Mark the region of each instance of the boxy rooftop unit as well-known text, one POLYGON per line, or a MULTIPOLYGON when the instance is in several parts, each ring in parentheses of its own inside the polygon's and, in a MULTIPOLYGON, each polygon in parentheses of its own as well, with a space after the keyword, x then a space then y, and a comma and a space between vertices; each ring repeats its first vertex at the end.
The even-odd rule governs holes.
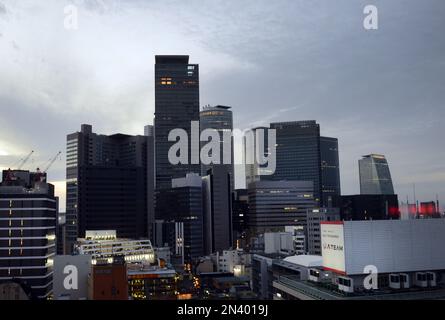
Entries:
POLYGON ((339 278, 338 276, 338 289, 343 292, 348 293, 353 293, 354 291, 354 283, 352 278, 344 277, 340 276, 339 278))

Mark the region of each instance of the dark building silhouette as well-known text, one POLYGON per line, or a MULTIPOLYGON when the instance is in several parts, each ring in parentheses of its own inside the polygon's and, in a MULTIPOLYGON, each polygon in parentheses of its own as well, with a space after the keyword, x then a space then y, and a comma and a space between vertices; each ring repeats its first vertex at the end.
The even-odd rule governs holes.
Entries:
POLYGON ((65 243, 66 239, 66 217, 65 213, 59 213, 57 219, 56 238, 57 242, 56 245, 57 245, 56 249, 57 255, 64 255, 65 253, 66 247, 65 243))
POLYGON ((4 170, 3 179, 0 185, 0 281, 19 282, 32 299, 47 299, 52 291, 53 260, 56 253, 56 231, 58 208, 53 185, 46 183, 46 175, 22 170, 4 170))
POLYGON ((289 122, 270 123, 270 129, 276 129, 276 169, 274 174, 261 176, 259 180, 270 180, 279 181, 283 180, 294 181, 309 181, 313 182, 314 188, 314 199, 318 206, 329 206, 333 196, 340 195, 340 178, 339 169, 338 140, 334 138, 320 137, 320 125, 314 121, 293 121, 289 122))
POLYGON ((155 146, 156 189, 160 189, 171 188, 171 179, 185 177, 187 173, 200 173, 199 146, 199 137, 194 141, 189 141, 188 150, 188 164, 171 164, 169 160, 168 155, 170 148, 176 142, 168 141, 169 132, 174 129, 182 129, 186 131, 190 140, 192 135, 191 121, 198 121, 197 133, 199 136, 199 66, 196 64, 189 64, 189 56, 169 55, 156 56, 155 75, 155 118, 154 122, 155 146))
POLYGON ((332 207, 333 199, 336 197, 341 195, 340 180, 339 156, 338 143, 338 139, 334 138, 326 137, 320 137, 320 145, 322 182, 321 191, 322 189, 322 207, 332 207))
POLYGON ((247 189, 237 189, 233 191, 232 212, 232 218, 234 237, 238 240, 245 238, 245 233, 247 229, 247 219, 249 211, 248 193, 247 189))
POLYGON ((202 180, 199 175, 190 174, 183 178, 173 179, 171 189, 166 189, 158 190, 156 196, 156 205, 157 211, 162 218, 158 222, 161 234, 157 244, 166 243, 170 246, 174 260, 178 261, 182 259, 178 264, 189 263, 198 258, 204 255, 203 222, 203 197, 202 180))
POLYGON ((313 188, 314 198, 317 203, 321 203, 322 189, 322 185, 321 181, 322 177, 321 168, 320 143, 320 126, 314 121, 294 121, 292 122, 287 122, 271 123, 270 128, 276 130, 276 168, 275 173, 271 176, 264 176, 264 180, 271 180, 278 181, 282 180, 301 181, 313 181, 313 188))
POLYGON ((313 194, 313 183, 310 181, 259 181, 249 184, 248 188, 249 204, 248 225, 250 234, 255 235, 266 232, 271 232, 284 231, 285 226, 306 226, 307 210, 313 209, 315 205, 313 194))
POLYGON ((204 209, 204 231, 205 253, 210 254, 216 252, 221 252, 232 247, 233 243, 232 211, 231 176, 223 166, 213 166, 208 172, 207 176, 203 177, 204 209))
POLYGON ((147 179, 147 137, 118 134, 107 136, 93 133, 91 125, 82 125, 81 131, 67 135, 67 170, 66 229, 68 253, 77 237, 85 237, 85 230, 116 230, 119 238, 148 238, 147 179))
POLYGON ((398 197, 397 195, 350 195, 346 196, 339 196, 334 199, 334 206, 340 209, 341 220, 377 220, 400 219, 400 215, 398 197))
POLYGON ((155 156, 154 149, 155 151, 154 142, 154 128, 151 124, 144 127, 144 134, 147 140, 147 224, 148 238, 153 241, 154 239, 153 230, 155 219, 155 185, 156 183, 155 178, 156 174, 155 167, 155 156))

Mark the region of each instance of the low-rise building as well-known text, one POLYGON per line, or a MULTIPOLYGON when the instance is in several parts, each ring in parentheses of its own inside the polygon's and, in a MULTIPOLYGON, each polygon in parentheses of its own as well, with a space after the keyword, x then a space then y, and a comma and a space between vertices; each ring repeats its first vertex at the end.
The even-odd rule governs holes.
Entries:
POLYGON ((445 258, 443 246, 445 239, 445 220, 439 219, 417 219, 413 220, 346 221, 322 222, 321 227, 322 250, 323 262, 321 267, 314 266, 308 270, 307 279, 284 276, 274 280, 274 298, 310 300, 319 299, 445 299, 445 258))
POLYGON ((155 258, 155 253, 150 241, 150 240, 118 239, 115 230, 103 230, 99 231, 86 231, 86 235, 85 239, 78 239, 78 240, 74 247, 74 252, 83 255, 92 255, 92 265, 96 264, 100 260, 105 260, 109 263, 113 262, 114 257, 118 257, 123 256, 127 263, 145 263, 152 264, 156 263, 155 258))
POLYGON ((309 254, 314 255, 321 255, 321 240, 320 223, 323 221, 337 221, 341 220, 340 215, 339 209, 335 208, 320 208, 316 209, 308 210, 307 215, 307 226, 306 230, 307 234, 307 250, 309 254))

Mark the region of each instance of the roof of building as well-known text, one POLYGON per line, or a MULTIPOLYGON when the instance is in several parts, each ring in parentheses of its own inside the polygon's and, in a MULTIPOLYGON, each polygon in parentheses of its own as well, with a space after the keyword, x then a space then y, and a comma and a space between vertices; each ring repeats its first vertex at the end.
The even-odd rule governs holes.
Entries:
POLYGON ((187 55, 156 55, 155 58, 157 64, 170 64, 174 63, 187 64, 189 63, 189 56, 187 55))
POLYGON ((314 255, 294 255, 296 256, 291 256, 284 259, 284 261, 298 265, 306 267, 318 267, 323 266, 323 260, 322 256, 314 255))

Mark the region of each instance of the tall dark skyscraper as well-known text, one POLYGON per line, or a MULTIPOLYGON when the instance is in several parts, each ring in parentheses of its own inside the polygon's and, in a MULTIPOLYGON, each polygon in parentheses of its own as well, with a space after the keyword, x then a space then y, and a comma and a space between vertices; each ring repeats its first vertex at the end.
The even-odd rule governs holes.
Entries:
POLYGON ((274 175, 262 175, 259 180, 269 180, 278 181, 282 180, 295 181, 312 181, 314 186, 314 197, 317 204, 323 206, 327 206, 332 196, 340 194, 340 181, 338 153, 338 142, 336 138, 320 137, 320 125, 314 121, 295 121, 287 122, 271 123, 270 129, 276 129, 276 169, 274 175))
POLYGON ((147 136, 132 136, 121 134, 117 134, 109 136, 94 134, 90 125, 82 125, 81 131, 67 135, 67 182, 66 215, 66 231, 68 251, 77 237, 85 237, 85 230, 116 230, 118 237, 133 238, 143 238, 148 237, 147 180, 147 136))
POLYGON ((204 234, 206 255, 216 252, 221 252, 232 247, 233 241, 232 210, 231 185, 231 176, 223 166, 215 166, 208 170, 208 175, 203 177, 204 193, 204 234))
POLYGON ((270 180, 313 181, 314 190, 314 197, 316 202, 321 203, 322 189, 322 183, 320 147, 320 126, 314 121, 296 121, 290 122, 271 123, 270 128, 276 130, 276 170, 274 174, 270 176, 264 176, 264 180, 270 180))
POLYGON ((339 158, 338 143, 338 139, 334 138, 326 137, 320 137, 321 168, 322 174, 322 205, 325 207, 332 207, 333 199, 341 194, 340 179, 339 158))
MULTIPOLYGON (((201 167, 201 175, 203 176, 207 175, 209 169, 215 166, 223 167, 231 177, 231 190, 234 189, 233 183, 234 179, 234 158, 233 139, 230 139, 230 163, 224 163, 224 156, 225 152, 223 143, 224 133, 231 133, 233 129, 233 115, 231 110, 231 107, 218 105, 214 107, 205 107, 200 113, 200 128, 201 132, 207 129, 212 129, 218 132, 221 140, 220 147, 219 164, 206 165, 202 164, 201 167)), ((207 143, 202 141, 201 145, 205 145, 207 143)))
POLYGON ((200 106, 199 91, 199 66, 196 64, 189 64, 189 56, 173 55, 156 56, 155 75, 155 118, 154 122, 155 136, 155 148, 156 188, 159 189, 171 188, 171 179, 185 177, 187 173, 201 173, 199 157, 199 137, 197 141, 189 141, 188 150, 188 164, 171 164, 168 155, 170 147, 176 143, 168 141, 168 137, 171 130, 176 129, 184 129, 187 133, 190 140, 191 138, 191 121, 195 121, 199 122, 199 110, 200 106), (195 154, 198 154, 198 159, 192 159, 195 154))
POLYGON ((238 189, 234 191, 232 198, 232 220, 234 236, 237 240, 243 237, 243 235, 247 229, 247 218, 249 210, 249 202, 247 189, 238 189))
POLYGON ((147 225, 148 235, 149 239, 153 241, 153 229, 155 221, 155 175, 156 177, 155 168, 154 140, 154 128, 151 124, 144 127, 144 135, 147 140, 147 203, 147 225))
POLYGON ((56 253, 56 234, 57 202, 54 196, 54 186, 45 182, 45 176, 38 173, 30 173, 29 171, 16 170, 12 171, 4 171, 3 180, 0 186, 0 282, 16 281, 22 284, 34 299, 46 299, 52 293, 53 269, 53 260, 56 253))
POLYGON ((390 195, 394 194, 393 184, 389 167, 388 163, 384 155, 372 154, 364 156, 359 162, 360 188, 360 193, 366 195, 372 194, 377 195, 390 195))
POLYGON ((197 174, 189 174, 183 178, 173 179, 171 188, 159 190, 156 196, 156 205, 158 214, 163 217, 162 223, 164 226, 164 231, 162 237, 162 241, 169 244, 172 251, 173 256, 182 256, 185 263, 189 263, 198 258, 204 254, 203 227, 203 201, 202 178, 197 174))

